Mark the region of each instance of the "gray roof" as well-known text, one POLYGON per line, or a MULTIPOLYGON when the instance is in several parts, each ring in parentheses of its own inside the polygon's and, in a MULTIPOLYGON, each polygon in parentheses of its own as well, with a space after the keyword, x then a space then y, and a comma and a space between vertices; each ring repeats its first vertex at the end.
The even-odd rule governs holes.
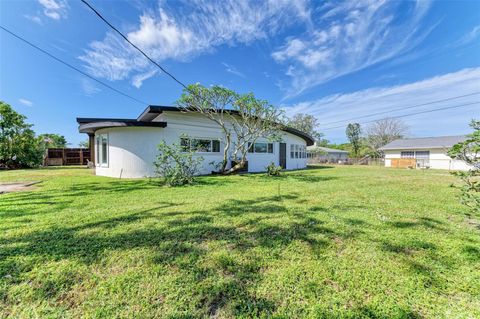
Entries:
POLYGON ((456 144, 465 140, 466 136, 463 135, 459 136, 446 136, 434 137, 416 138, 412 138, 398 139, 391 142, 380 148, 380 150, 388 150, 411 149, 439 148, 449 148, 456 144))
POLYGON ((337 149, 328 148, 324 147, 313 146, 309 146, 308 148, 307 146, 307 150, 319 150, 323 151, 327 153, 343 153, 347 154, 350 152, 346 151, 337 149))

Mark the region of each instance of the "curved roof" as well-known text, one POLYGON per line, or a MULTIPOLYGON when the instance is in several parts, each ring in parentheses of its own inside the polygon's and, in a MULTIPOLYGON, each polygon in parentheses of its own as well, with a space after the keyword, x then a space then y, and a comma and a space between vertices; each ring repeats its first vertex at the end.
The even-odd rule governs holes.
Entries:
POLYGON ((92 134, 99 129, 117 127, 166 127, 168 123, 164 122, 152 122, 138 121, 135 119, 111 119, 89 118, 77 118, 77 122, 79 123, 79 133, 88 133, 92 134))

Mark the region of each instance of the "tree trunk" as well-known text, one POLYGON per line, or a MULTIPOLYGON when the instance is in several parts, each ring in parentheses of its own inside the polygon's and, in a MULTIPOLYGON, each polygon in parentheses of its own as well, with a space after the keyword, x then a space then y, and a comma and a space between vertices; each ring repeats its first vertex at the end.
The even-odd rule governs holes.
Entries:
POLYGON ((230 147, 231 139, 231 135, 226 132, 225 131, 226 139, 226 143, 223 154, 223 158, 222 165, 220 171, 222 173, 226 171, 226 169, 228 162, 228 152, 230 147))
POLYGON ((237 165, 235 165, 228 170, 223 171, 222 174, 224 175, 228 175, 233 174, 239 171, 243 168, 245 167, 246 160, 242 160, 239 162, 235 164, 237 165))

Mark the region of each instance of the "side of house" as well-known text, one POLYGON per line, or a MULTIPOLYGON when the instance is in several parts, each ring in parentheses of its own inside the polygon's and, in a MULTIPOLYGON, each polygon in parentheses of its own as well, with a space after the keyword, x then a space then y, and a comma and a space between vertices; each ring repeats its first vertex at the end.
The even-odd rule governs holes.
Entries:
POLYGON ((385 153, 385 167, 406 167, 427 168, 451 170, 468 170, 469 166, 463 161, 451 159, 447 153, 449 148, 465 139, 465 136, 444 136, 440 137, 416 138, 401 139, 395 140, 379 149, 385 153))
MULTIPOLYGON (((97 175, 123 178, 140 178, 154 175, 154 168, 153 163, 158 152, 157 145, 162 140, 169 144, 176 143, 195 151, 195 156, 203 157, 200 174, 209 174, 216 169, 216 164, 222 161, 225 144, 223 133, 218 125, 200 114, 193 112, 181 112, 179 108, 171 107, 150 106, 136 119, 100 119, 78 118, 79 131, 90 135, 90 140, 94 140, 93 155, 97 175)), ((306 134, 287 127, 282 133, 282 140, 278 142, 269 141, 267 137, 259 139, 251 146, 247 155, 248 165, 248 172, 262 172, 272 162, 289 170, 305 168, 307 164, 306 146, 314 143, 313 139, 306 134)))

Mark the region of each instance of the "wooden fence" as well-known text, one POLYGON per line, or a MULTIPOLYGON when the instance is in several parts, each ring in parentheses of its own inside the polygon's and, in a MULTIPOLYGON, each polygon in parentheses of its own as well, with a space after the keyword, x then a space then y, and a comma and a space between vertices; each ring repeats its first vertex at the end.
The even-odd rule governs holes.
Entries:
POLYGON ((90 149, 84 148, 49 148, 46 152, 44 163, 45 166, 52 166, 75 165, 86 165, 91 158, 90 149))
POLYGON ((416 159, 410 158, 397 158, 395 159, 391 159, 391 167, 396 168, 416 168, 416 159))

